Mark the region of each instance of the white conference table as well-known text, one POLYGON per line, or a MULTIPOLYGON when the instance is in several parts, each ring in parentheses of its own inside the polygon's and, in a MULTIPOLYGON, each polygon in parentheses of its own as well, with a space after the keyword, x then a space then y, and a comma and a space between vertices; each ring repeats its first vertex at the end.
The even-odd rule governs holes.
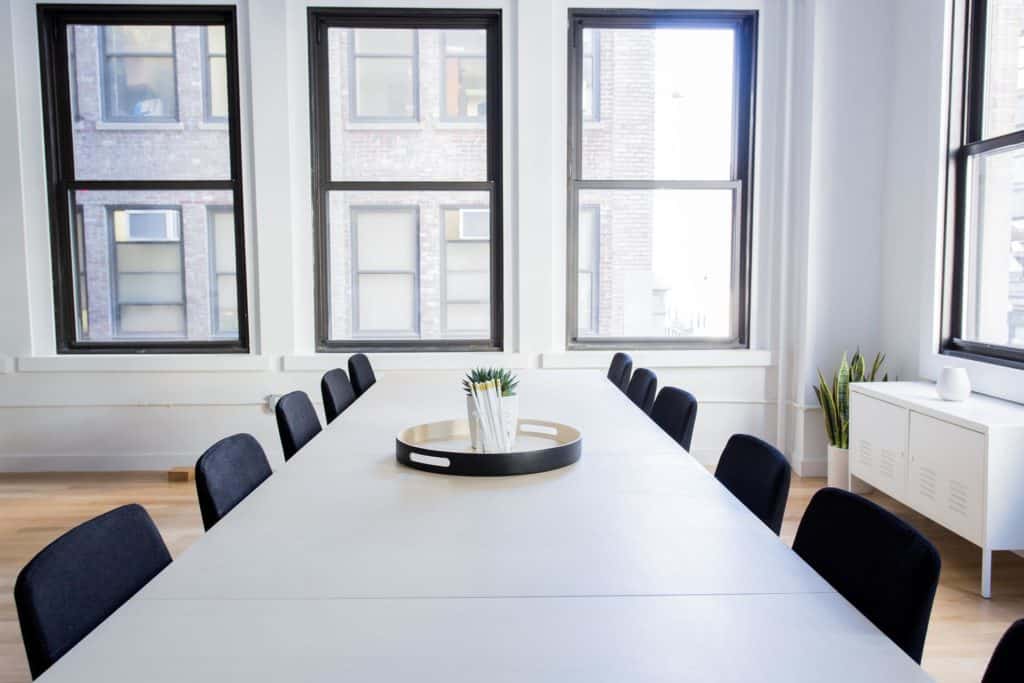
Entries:
POLYGON ((187 681, 402 681, 408 679, 458 681, 752 681, 926 681, 929 676, 839 595, 600 374, 592 371, 528 371, 521 373, 520 414, 578 426, 584 436, 581 461, 558 471, 514 477, 464 478, 405 469, 394 460, 394 437, 404 426, 461 416, 465 409, 457 372, 387 373, 359 400, 122 608, 55 665, 41 680, 49 682, 187 681))

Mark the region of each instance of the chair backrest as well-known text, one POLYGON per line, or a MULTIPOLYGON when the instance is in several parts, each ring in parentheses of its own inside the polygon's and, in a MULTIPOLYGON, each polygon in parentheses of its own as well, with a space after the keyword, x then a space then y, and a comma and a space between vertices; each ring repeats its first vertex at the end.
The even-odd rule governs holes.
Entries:
POLYGON ((1024 619, 1020 619, 1011 625, 1001 638, 995 649, 983 676, 982 683, 1016 683, 1024 679, 1024 619))
POLYGON ((609 380, 624 392, 626 391, 632 372, 633 361, 629 354, 622 352, 616 352, 610 364, 607 376, 609 380))
POLYGON ((323 375, 321 382, 321 391, 327 424, 329 424, 356 400, 356 395, 345 371, 339 368, 334 368, 323 375))
POLYGON ((920 664, 929 619, 939 575, 940 557, 933 545, 910 525, 874 503, 855 494, 834 488, 823 488, 813 496, 804 513, 793 544, 793 550, 821 575, 836 590, 911 657, 920 664))
POLYGON ((639 368, 633 374, 625 394, 642 410, 646 413, 650 414, 655 398, 657 387, 657 378, 654 372, 645 368, 639 368))
POLYGON ((361 396, 366 390, 376 382, 375 374, 368 358, 363 353, 358 353, 349 357, 348 362, 348 366, 349 374, 353 388, 357 397, 361 396))
POLYGON ((321 431, 321 425, 308 395, 301 391, 293 391, 281 397, 278 401, 275 408, 276 417, 285 460, 289 460, 293 455, 321 431))
POLYGON ((780 532, 789 490, 791 474, 789 463, 780 451, 763 440, 750 435, 736 434, 729 439, 716 468, 715 476, 727 489, 776 534, 780 532))
POLYGON ((136 593, 171 562, 171 557, 152 519, 141 506, 134 504, 117 508, 83 523, 62 535, 39 552, 20 572, 14 585, 14 598, 32 678, 38 677, 136 593))
POLYGON ((248 434, 236 434, 220 440, 204 452, 196 464, 195 472, 197 493, 204 527, 207 531, 273 473, 261 445, 253 436, 248 434))
POLYGON ((658 393, 650 413, 651 417, 659 426, 685 449, 689 451, 695 424, 698 404, 696 399, 691 393, 675 387, 665 387, 658 393))

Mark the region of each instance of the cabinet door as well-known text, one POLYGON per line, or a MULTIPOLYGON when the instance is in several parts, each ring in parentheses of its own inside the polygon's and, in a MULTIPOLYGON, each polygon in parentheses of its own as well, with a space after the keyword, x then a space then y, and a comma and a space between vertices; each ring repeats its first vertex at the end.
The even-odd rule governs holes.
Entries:
POLYGON ((983 475, 985 464, 985 438, 983 434, 912 411, 910 418, 908 503, 913 508, 974 543, 981 545, 982 520, 984 513, 983 475))
POLYGON ((908 411, 904 408, 851 391, 850 421, 850 465, 852 474, 895 498, 903 500, 905 494, 907 477, 906 448, 908 433, 908 411))

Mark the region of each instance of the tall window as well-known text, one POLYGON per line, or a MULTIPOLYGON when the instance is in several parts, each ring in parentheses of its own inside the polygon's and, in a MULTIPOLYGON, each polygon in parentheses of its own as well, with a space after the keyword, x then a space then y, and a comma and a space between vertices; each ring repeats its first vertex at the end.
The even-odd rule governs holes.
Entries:
POLYGON ((104 119, 111 121, 144 121, 177 120, 175 36, 173 26, 110 25, 101 27, 103 58, 102 80, 104 95, 104 119))
POLYGON ((954 99, 951 139, 954 150, 950 181, 953 202, 947 242, 946 282, 942 351, 986 361, 1024 366, 1024 111, 1024 53, 1021 36, 1024 32, 1024 0, 975 0, 966 4, 963 97, 954 99))
POLYGON ((111 208, 107 211, 113 246, 112 258, 114 275, 112 285, 115 319, 115 336, 185 336, 186 329, 184 269, 181 228, 181 213, 178 207, 134 207, 130 208, 111 208))
POLYGON ((204 31, 204 109, 206 120, 216 122, 226 122, 228 117, 227 86, 227 61, 225 35, 225 30, 223 26, 207 26, 204 31))
POLYGON ((310 14, 313 177, 317 291, 317 336, 319 349, 379 349, 500 350, 502 335, 500 11, 311 9, 310 14), (450 125, 452 119, 476 121, 478 125, 450 125), (417 74, 424 80, 422 89, 415 85, 417 74))
POLYGON ((418 117, 418 51, 417 32, 413 30, 397 29, 353 29, 348 37, 350 73, 350 103, 352 119, 356 121, 416 121, 418 117))
POLYGON ((235 295, 237 288, 237 271, 234 234, 234 213, 232 207, 211 207, 208 212, 207 224, 209 231, 209 258, 211 267, 210 282, 210 303, 212 333, 217 336, 237 336, 239 326, 237 299, 235 295))
POLYGON ((569 214, 567 340, 570 349, 621 345, 742 347, 748 344, 750 210, 757 13, 752 11, 585 11, 571 11, 569 70, 569 214), (583 125, 596 116, 599 101, 601 126, 583 125))
POLYGON ((41 5, 39 11, 52 247, 57 351, 62 352, 244 352, 248 350, 241 195, 241 175, 234 9, 219 7, 41 5), (204 101, 223 113, 225 126, 203 127, 204 101), (208 215, 216 216, 215 237, 208 230, 208 215), (77 102, 72 125, 72 94, 77 102))
POLYGON ((477 31, 444 31, 442 37, 444 54, 443 69, 443 101, 442 106, 443 118, 450 120, 482 120, 485 114, 486 94, 486 46, 484 33, 477 31))

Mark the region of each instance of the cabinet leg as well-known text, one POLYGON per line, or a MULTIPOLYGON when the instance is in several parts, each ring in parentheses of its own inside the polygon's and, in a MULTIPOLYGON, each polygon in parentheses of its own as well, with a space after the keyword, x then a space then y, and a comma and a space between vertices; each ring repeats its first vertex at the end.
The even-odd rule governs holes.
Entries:
POLYGON ((987 548, 983 548, 982 553, 981 591, 982 597, 987 599, 991 597, 991 581, 992 559, 992 551, 987 548))

